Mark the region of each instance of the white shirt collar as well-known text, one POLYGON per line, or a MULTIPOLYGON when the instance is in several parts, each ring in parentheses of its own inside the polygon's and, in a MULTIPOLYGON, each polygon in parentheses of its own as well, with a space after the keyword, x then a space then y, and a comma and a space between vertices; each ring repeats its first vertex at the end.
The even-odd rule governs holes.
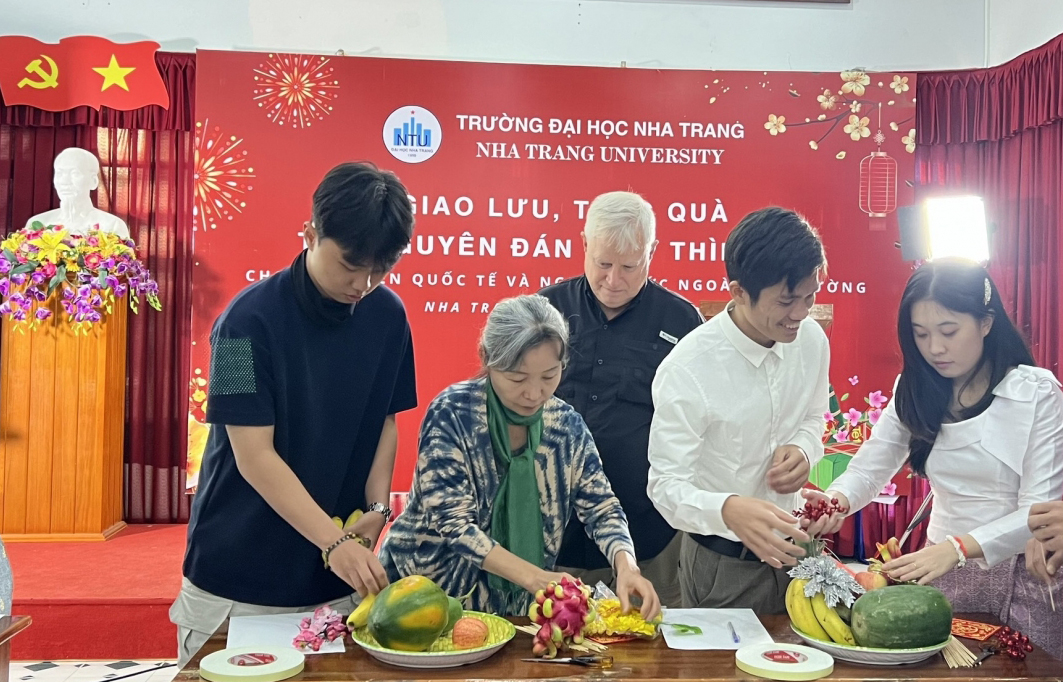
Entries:
POLYGON ((768 355, 774 353, 780 360, 784 358, 784 344, 776 342, 770 348, 761 345, 750 338, 736 325, 730 314, 734 306, 733 301, 718 315, 722 318, 721 325, 725 338, 755 367, 760 367, 768 355))

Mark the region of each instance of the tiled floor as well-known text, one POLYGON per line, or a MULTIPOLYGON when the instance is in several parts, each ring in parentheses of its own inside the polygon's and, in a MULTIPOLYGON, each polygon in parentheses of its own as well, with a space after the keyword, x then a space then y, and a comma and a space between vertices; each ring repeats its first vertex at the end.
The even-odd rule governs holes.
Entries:
POLYGON ((173 660, 161 661, 94 661, 86 662, 64 661, 15 661, 10 664, 10 681, 17 682, 116 682, 118 680, 127 680, 131 682, 171 682, 177 673, 177 669, 173 660))

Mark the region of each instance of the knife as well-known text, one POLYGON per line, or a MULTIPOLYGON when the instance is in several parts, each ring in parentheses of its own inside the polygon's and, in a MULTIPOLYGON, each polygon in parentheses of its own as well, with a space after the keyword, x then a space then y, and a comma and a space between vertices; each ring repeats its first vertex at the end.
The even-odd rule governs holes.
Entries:
POLYGON ((904 544, 914 529, 920 525, 930 514, 930 504, 934 496, 933 490, 930 490, 928 494, 920 506, 910 522, 906 530, 900 539, 897 545, 903 550, 904 544))

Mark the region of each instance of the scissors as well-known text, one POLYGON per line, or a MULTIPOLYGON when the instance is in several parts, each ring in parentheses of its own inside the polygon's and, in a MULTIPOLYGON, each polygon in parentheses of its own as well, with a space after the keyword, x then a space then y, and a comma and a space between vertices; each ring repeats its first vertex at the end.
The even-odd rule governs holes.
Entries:
POLYGON ((550 659, 540 658, 526 658, 521 660, 528 662, 566 664, 572 664, 599 669, 607 669, 612 668, 613 660, 612 656, 596 655, 582 656, 550 659))

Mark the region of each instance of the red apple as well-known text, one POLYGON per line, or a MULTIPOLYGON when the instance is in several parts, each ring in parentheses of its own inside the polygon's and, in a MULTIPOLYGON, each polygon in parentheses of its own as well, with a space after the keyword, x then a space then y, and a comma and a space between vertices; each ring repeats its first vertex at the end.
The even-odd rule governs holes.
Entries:
POLYGON ((887 586, 888 582, 887 578, 879 572, 864 571, 856 574, 855 579, 867 592, 882 588, 887 586))

